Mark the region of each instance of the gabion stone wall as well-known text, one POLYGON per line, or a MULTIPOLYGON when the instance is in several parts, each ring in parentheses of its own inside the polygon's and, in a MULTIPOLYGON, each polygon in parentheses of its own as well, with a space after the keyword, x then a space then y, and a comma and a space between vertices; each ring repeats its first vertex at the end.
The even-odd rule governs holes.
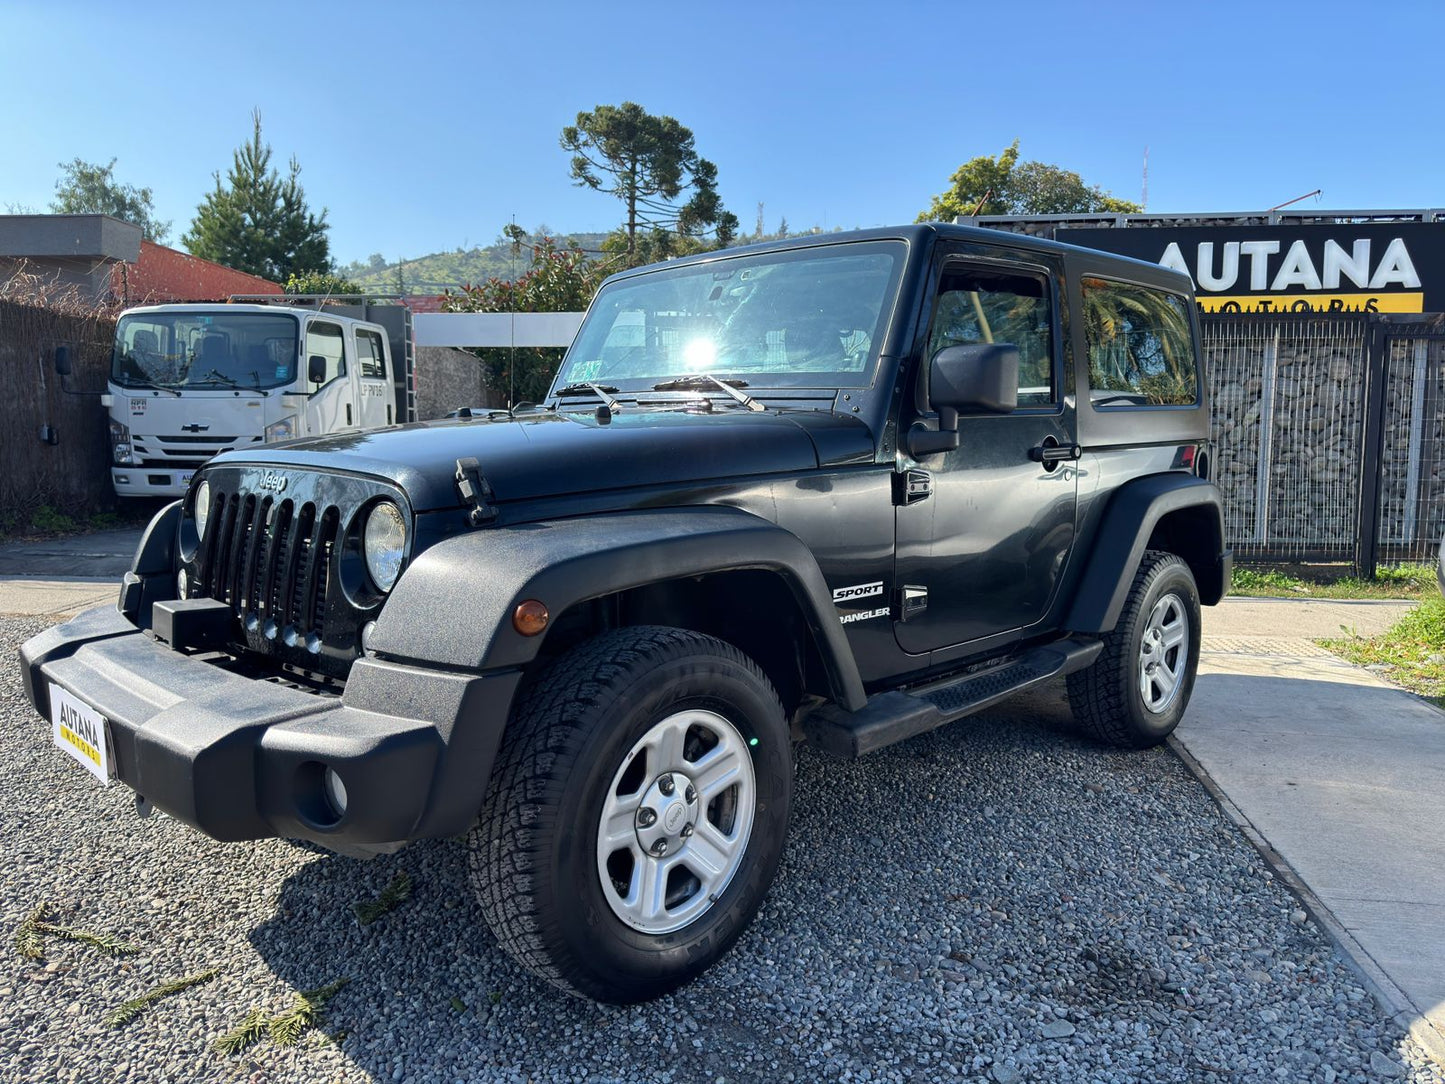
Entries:
POLYGON ((1445 339, 1412 334, 1409 329, 1400 329, 1400 335, 1387 338, 1385 353, 1388 368, 1381 470, 1379 543, 1385 559, 1430 559, 1445 529, 1445 339))
POLYGON ((1357 532, 1365 371, 1366 323, 1362 320, 1263 321, 1249 318, 1204 319, 1204 349, 1213 391, 1213 435, 1217 446, 1215 475, 1226 503, 1226 527, 1232 545, 1243 554, 1258 552, 1284 559, 1351 557, 1357 532))

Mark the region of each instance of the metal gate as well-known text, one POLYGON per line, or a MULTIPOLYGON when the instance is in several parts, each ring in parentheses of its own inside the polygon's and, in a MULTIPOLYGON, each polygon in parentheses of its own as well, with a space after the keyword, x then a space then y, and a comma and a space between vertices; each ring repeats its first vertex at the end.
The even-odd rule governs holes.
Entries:
POLYGON ((1212 434, 1216 445, 1215 476, 1224 497, 1226 539, 1240 559, 1283 562, 1349 562, 1362 574, 1371 575, 1378 563, 1429 559, 1445 525, 1445 335, 1440 318, 1356 314, 1281 316, 1202 316, 1203 345, 1212 387, 1212 434))

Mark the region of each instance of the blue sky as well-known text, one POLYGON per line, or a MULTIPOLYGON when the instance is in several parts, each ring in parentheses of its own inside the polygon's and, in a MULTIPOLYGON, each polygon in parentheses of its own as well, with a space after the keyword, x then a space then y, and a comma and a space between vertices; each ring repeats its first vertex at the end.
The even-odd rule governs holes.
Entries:
POLYGON ((912 220, 962 161, 1021 140, 1022 157, 1063 165, 1124 198, 1139 199, 1144 149, 1149 147, 1149 211, 1262 209, 1319 188, 1324 196, 1305 205, 1342 208, 1445 206, 1439 126, 1445 91, 1440 45, 1445 2, 1411 3, 907 3, 534 3, 142 4, 0 0, 0 66, 8 90, 0 119, 0 205, 46 206, 62 161, 117 159, 117 178, 153 188, 160 218, 174 219, 173 244, 248 130, 256 106, 279 165, 295 154, 310 203, 329 208, 333 257, 343 263, 379 251, 391 259, 492 241, 508 220, 572 231, 610 229, 620 221, 620 203, 570 184, 558 133, 581 109, 630 99, 693 128, 699 152, 717 164, 722 199, 751 230, 761 200, 768 229, 880 225, 912 220))

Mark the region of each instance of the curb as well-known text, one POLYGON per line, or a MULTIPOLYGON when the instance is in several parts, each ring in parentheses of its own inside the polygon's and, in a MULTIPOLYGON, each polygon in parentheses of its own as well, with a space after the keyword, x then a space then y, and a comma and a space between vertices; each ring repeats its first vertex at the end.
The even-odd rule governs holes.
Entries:
POLYGON ((1341 923, 1218 785, 1174 734, 1167 739, 1168 746, 1206 790, 1227 819, 1235 825, 1260 854, 1288 891, 1295 896, 1310 917, 1329 937, 1344 960, 1356 974, 1376 1002, 1397 1025, 1421 1046, 1432 1060, 1445 1070, 1445 1036, 1394 982, 1351 933, 1341 923))

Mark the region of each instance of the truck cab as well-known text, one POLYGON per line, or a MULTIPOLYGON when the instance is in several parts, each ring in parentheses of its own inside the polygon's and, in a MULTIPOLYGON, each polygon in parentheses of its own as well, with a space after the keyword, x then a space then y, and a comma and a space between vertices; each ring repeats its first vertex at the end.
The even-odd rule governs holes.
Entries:
POLYGON ((300 438, 379 428, 397 422, 392 342, 385 326, 328 311, 255 304, 173 304, 130 309, 119 317, 104 405, 109 413, 112 482, 118 497, 183 496, 197 467, 218 453, 300 438))

